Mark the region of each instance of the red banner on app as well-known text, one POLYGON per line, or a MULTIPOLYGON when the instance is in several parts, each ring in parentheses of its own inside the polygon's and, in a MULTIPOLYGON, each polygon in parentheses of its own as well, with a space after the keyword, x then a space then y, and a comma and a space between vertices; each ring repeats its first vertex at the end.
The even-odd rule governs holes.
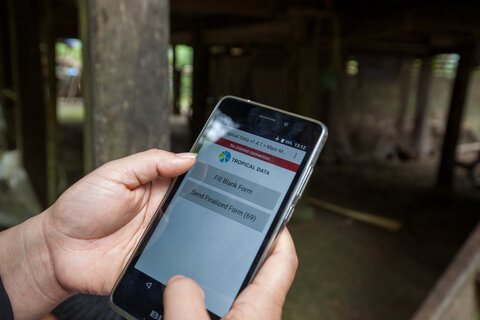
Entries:
POLYGON ((250 156, 258 159, 278 166, 291 171, 295 172, 299 169, 299 165, 281 158, 277 157, 255 149, 246 146, 226 139, 221 138, 215 142, 216 144, 250 156))

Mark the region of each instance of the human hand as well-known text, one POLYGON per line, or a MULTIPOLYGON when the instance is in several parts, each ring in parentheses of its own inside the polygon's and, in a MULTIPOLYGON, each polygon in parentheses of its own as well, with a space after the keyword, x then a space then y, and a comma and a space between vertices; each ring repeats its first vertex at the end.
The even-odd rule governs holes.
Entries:
POLYGON ((106 294, 110 293, 124 266, 157 209, 171 182, 171 178, 183 173, 193 165, 195 157, 192 153, 178 155, 158 150, 150 150, 106 164, 85 177, 65 192, 47 212, 45 224, 45 234, 51 253, 56 276, 60 285, 70 291, 97 294, 106 294))
POLYGON ((192 166, 195 160, 195 154, 175 154, 158 150, 152 150, 107 163, 83 178, 64 193, 54 205, 41 214, 16 227, 0 233, 0 274, 10 298, 16 319, 37 318, 74 293, 81 292, 96 294, 108 294, 112 289, 124 266, 157 209, 169 186, 172 178, 185 172, 192 166))
MULTIPOLYGON (((227 320, 242 319, 263 319, 268 320, 281 319, 282 311, 286 295, 293 281, 298 265, 298 261, 293 241, 286 228, 280 235, 276 246, 250 285, 245 288, 235 301, 231 309, 223 319, 227 320)), ((175 276, 168 281, 164 295, 165 320, 188 320, 192 319, 206 320, 210 319, 205 309, 203 292, 199 285, 192 280, 181 276, 175 276)))

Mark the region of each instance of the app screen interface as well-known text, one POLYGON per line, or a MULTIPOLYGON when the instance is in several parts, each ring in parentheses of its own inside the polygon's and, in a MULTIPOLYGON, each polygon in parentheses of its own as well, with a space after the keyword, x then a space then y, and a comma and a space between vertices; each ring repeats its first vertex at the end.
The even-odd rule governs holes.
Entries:
POLYGON ((165 285, 172 276, 180 274, 193 279, 204 289, 206 308, 221 317, 229 310, 243 282, 269 228, 305 155, 305 151, 288 146, 280 137, 270 140, 238 129, 214 122, 201 139, 202 146, 198 153, 197 161, 185 177, 136 264, 135 268, 165 285))

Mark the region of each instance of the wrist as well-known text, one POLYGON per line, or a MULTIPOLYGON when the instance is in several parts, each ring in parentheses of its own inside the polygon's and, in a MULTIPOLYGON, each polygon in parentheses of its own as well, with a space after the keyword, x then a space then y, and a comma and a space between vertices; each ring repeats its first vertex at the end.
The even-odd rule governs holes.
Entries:
POLYGON ((30 219, 19 225, 0 233, 0 274, 11 303, 15 319, 27 319, 40 318, 69 296, 68 292, 60 286, 56 278, 50 252, 45 235, 45 212, 30 219))

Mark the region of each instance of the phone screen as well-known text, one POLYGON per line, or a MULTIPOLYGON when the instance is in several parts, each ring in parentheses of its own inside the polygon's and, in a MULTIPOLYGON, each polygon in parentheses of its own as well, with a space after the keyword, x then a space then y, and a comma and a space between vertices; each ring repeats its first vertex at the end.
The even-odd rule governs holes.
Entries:
MULTIPOLYGON (((146 291, 152 291, 148 296, 157 288, 161 290, 172 276, 180 274, 195 280, 204 289, 206 306, 211 314, 221 317, 227 313, 241 288, 246 285, 246 280, 267 241, 269 233, 279 217, 277 213, 281 211, 294 181, 312 146, 299 138, 305 134, 305 128, 300 128, 301 122, 285 116, 281 118, 273 111, 262 112, 261 108, 249 107, 240 118, 235 117, 236 111, 227 104, 217 108, 197 142, 194 152, 198 152, 196 163, 185 175, 178 179, 172 192, 161 208, 163 214, 149 236, 148 241, 132 264, 132 274, 141 274, 145 279, 146 291)), ((161 315, 161 311, 152 308, 150 313, 161 315)))

